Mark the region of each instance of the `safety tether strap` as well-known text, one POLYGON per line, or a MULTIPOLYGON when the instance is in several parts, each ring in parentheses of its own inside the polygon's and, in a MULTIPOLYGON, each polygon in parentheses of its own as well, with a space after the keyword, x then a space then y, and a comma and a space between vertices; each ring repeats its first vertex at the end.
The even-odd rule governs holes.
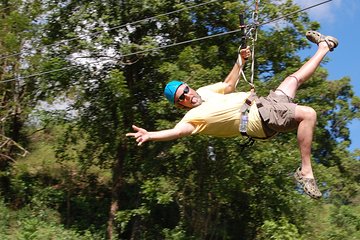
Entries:
POLYGON ((254 139, 247 135, 248 114, 251 106, 257 98, 255 91, 254 79, 255 71, 255 44, 257 40, 257 28, 259 24, 258 21, 258 14, 259 0, 255 0, 255 9, 252 15, 252 24, 248 25, 244 25, 244 18, 243 14, 240 14, 240 27, 242 30, 242 42, 238 50, 238 57, 237 62, 240 68, 237 83, 240 79, 241 75, 245 81, 251 86, 251 92, 249 97, 245 101, 240 110, 241 114, 239 130, 242 135, 248 137, 252 145, 254 139), (243 70, 243 66, 244 64, 240 53, 241 49, 247 48, 246 40, 251 39, 251 76, 250 81, 247 79, 243 70))
POLYGON ((251 90, 250 95, 245 101, 240 110, 241 113, 249 112, 249 109, 255 100, 259 99, 258 98, 254 90, 251 90))
POLYGON ((251 86, 251 90, 255 88, 254 82, 255 68, 255 44, 257 40, 257 36, 258 32, 257 33, 258 19, 259 0, 255 0, 255 9, 252 15, 252 24, 250 25, 245 25, 244 23, 243 16, 240 16, 240 28, 244 29, 243 30, 242 32, 243 36, 243 42, 239 48, 238 51, 238 57, 237 62, 240 67, 238 79, 237 83, 242 75, 242 78, 251 86), (246 44, 246 40, 247 38, 251 40, 251 49, 252 47, 251 54, 252 52, 251 58, 252 62, 251 63, 251 77, 249 82, 246 77, 242 67, 244 63, 243 64, 242 59, 240 54, 240 50, 247 47, 246 44))

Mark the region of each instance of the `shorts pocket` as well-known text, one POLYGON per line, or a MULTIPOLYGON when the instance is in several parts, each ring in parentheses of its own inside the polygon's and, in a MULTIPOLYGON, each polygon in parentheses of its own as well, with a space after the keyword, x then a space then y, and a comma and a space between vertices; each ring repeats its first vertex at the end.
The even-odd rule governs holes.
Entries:
POLYGON ((297 123, 292 115, 293 115, 292 110, 287 107, 286 105, 282 104, 274 104, 272 108, 270 109, 269 114, 269 118, 268 127, 276 131, 281 132, 286 132, 291 131, 297 128, 297 123))

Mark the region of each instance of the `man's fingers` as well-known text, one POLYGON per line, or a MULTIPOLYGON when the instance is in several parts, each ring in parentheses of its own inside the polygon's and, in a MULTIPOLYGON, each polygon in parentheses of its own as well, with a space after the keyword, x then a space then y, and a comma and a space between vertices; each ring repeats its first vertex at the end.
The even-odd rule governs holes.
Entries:
POLYGON ((136 138, 139 134, 139 133, 142 129, 134 125, 132 125, 132 128, 135 129, 133 130, 137 132, 133 133, 127 133, 126 136, 129 137, 135 137, 136 138))
POLYGON ((142 129, 134 125, 132 125, 132 128, 136 131, 140 131, 142 129))
POLYGON ((246 48, 248 49, 244 49, 244 50, 241 54, 242 57, 245 58, 249 58, 251 56, 251 52, 250 49, 246 48))
POLYGON ((143 142, 144 142, 142 137, 140 137, 135 140, 138 142, 138 146, 141 146, 143 142))
POLYGON ((145 142, 143 136, 145 132, 146 134, 146 130, 145 130, 141 128, 136 126, 137 125, 132 125, 133 130, 137 132, 131 133, 127 133, 126 136, 129 137, 134 137, 136 141, 137 143, 138 141, 138 146, 142 145, 143 142, 145 142))

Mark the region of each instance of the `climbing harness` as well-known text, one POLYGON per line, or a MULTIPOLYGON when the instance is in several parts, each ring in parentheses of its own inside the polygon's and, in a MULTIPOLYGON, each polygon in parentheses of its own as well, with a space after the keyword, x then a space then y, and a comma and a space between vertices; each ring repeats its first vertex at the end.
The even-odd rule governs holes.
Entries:
POLYGON ((260 24, 258 22, 258 12, 259 0, 256 0, 255 5, 255 10, 252 15, 252 24, 248 25, 244 25, 244 15, 240 13, 240 26, 242 29, 242 41, 239 50, 238 63, 242 66, 242 59, 240 55, 240 50, 247 47, 246 42, 247 37, 252 40, 252 54, 251 73, 251 77, 250 81, 247 80, 242 68, 240 67, 239 79, 241 74, 247 83, 248 82, 251 87, 250 94, 246 99, 240 110, 241 113, 240 118, 240 123, 239 130, 242 136, 247 137, 245 143, 241 144, 242 150, 253 145, 256 140, 266 140, 273 137, 278 133, 270 129, 263 123, 263 130, 266 136, 262 138, 250 136, 247 133, 248 116, 249 114, 250 108, 253 104, 257 104, 258 109, 263 105, 260 103, 255 91, 254 78, 255 70, 255 45, 257 38, 257 30, 260 24))
MULTIPOLYGON (((240 79, 241 74, 243 78, 251 87, 250 96, 246 99, 240 110, 241 113, 239 130, 242 135, 247 137, 252 140, 254 139, 247 135, 248 116, 250 108, 254 101, 258 99, 255 92, 254 78, 255 66, 255 44, 257 39, 258 19, 259 0, 255 0, 255 9, 252 15, 252 23, 245 26, 244 19, 244 15, 243 13, 239 15, 240 25, 242 35, 241 42, 240 46, 238 50, 238 57, 237 62, 240 67, 238 79, 237 84, 240 79), (250 81, 248 81, 243 70, 243 65, 242 58, 240 54, 240 50, 247 48, 247 39, 250 39, 252 41, 251 45, 252 49, 251 54, 252 52, 251 61, 251 76, 250 81)), ((251 141, 250 145, 252 145, 254 141, 251 141)), ((248 145, 250 143, 245 143, 248 145)))
POLYGON ((240 110, 241 113, 240 118, 240 123, 239 130, 242 136, 246 137, 249 139, 241 146, 245 147, 252 146, 256 140, 266 140, 276 135, 276 133, 272 133, 272 130, 265 130, 266 127, 263 123, 263 126, 266 137, 262 138, 254 137, 248 135, 247 133, 248 117, 251 105, 256 103, 259 109, 263 105, 259 103, 258 98, 255 91, 254 79, 255 71, 255 44, 257 40, 258 29, 259 25, 258 19, 259 13, 259 4, 260 0, 255 0, 255 9, 252 15, 252 23, 245 25, 244 20, 244 14, 240 14, 239 16, 241 32, 242 33, 241 44, 238 51, 238 64, 242 67, 242 59, 240 54, 240 50, 247 47, 246 41, 249 39, 251 40, 252 55, 251 58, 251 76, 250 81, 247 80, 243 70, 240 66, 238 82, 242 74, 244 80, 251 86, 250 95, 246 99, 240 110), (268 131, 271 136, 268 136, 268 131))

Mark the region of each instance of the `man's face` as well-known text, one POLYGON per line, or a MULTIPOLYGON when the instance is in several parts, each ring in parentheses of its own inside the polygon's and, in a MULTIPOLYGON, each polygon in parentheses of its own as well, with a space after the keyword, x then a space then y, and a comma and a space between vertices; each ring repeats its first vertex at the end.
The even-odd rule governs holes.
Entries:
POLYGON ((196 91, 191 88, 186 84, 182 84, 177 90, 175 96, 175 105, 179 107, 192 108, 201 105, 202 101, 201 97, 200 96, 196 91))

